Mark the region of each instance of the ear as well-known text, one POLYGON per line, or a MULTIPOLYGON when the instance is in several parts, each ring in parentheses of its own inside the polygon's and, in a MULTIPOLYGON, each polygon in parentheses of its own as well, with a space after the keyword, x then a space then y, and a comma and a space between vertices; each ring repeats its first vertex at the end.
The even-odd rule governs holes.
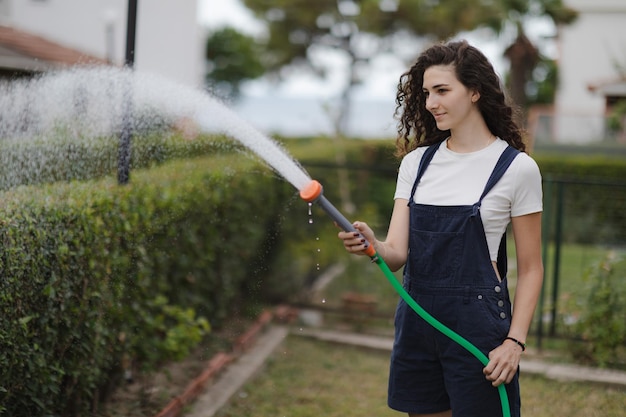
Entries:
POLYGON ((480 98, 480 93, 477 91, 473 91, 471 97, 471 101, 472 103, 476 103, 480 98))

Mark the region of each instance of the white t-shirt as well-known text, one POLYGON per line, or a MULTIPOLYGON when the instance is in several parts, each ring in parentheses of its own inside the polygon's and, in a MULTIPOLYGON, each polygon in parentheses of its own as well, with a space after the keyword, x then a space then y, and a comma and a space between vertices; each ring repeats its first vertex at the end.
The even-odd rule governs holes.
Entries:
MULTIPOLYGON (((491 174, 500 156, 507 146, 506 142, 498 138, 489 146, 479 151, 468 153, 456 153, 447 148, 447 141, 442 142, 421 179, 414 196, 415 203, 441 206, 460 205, 472 205, 478 201, 491 174)), ((536 162, 525 153, 520 153, 514 160, 501 179, 483 199, 480 211, 487 239, 491 260, 496 261, 501 237, 512 217, 520 216, 542 211, 542 196, 541 175, 536 162)), ((416 178, 421 158, 427 147, 419 147, 405 156, 400 165, 394 199, 399 198, 409 200, 411 191, 416 178)))

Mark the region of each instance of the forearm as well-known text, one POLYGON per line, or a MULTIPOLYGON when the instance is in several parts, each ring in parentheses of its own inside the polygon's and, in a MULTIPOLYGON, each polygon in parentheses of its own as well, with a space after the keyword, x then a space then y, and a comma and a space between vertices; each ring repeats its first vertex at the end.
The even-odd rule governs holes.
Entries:
POLYGON ((392 271, 396 271, 403 267, 407 260, 408 252, 409 218, 408 201, 403 199, 396 199, 394 203, 394 207, 387 236, 384 241, 374 241, 374 247, 392 271))
POLYGON ((526 341, 528 333, 537 304, 541 289, 543 280, 543 270, 540 266, 531 271, 523 272, 518 275, 518 280, 513 303, 513 311, 511 327, 508 335, 520 341, 526 341))
POLYGON ((380 241, 376 240, 374 244, 374 247, 379 256, 383 259, 389 268, 394 272, 398 270, 403 267, 406 262, 407 256, 407 251, 404 249, 398 249, 394 247, 392 242, 380 241))
POLYGON ((542 287, 543 277, 543 266, 541 254, 541 212, 531 214, 513 218, 512 221, 516 247, 517 273, 517 284, 513 306, 512 322, 509 336, 525 342, 542 287))

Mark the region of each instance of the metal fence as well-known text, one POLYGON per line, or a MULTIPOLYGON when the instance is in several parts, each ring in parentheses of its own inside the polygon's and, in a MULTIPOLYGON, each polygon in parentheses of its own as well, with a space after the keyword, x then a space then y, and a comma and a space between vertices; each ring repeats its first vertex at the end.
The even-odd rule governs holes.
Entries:
POLYGON ((567 330, 584 312, 580 310, 585 308, 584 300, 593 277, 588 276, 589 271, 611 253, 619 255, 626 254, 626 181, 614 182, 603 180, 587 180, 546 177, 544 179, 543 240, 542 245, 545 273, 543 287, 534 324, 534 333, 540 348, 544 337, 561 337, 567 335, 567 330))

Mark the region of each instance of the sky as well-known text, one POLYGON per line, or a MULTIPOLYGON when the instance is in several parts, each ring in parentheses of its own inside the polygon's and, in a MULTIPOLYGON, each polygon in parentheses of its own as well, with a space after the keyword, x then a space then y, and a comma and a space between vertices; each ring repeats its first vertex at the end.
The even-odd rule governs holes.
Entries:
POLYGON ((200 0, 198 4, 199 8, 200 21, 211 27, 216 27, 228 24, 237 27, 242 31, 250 34, 254 34, 260 29, 251 13, 237 0, 200 0))

